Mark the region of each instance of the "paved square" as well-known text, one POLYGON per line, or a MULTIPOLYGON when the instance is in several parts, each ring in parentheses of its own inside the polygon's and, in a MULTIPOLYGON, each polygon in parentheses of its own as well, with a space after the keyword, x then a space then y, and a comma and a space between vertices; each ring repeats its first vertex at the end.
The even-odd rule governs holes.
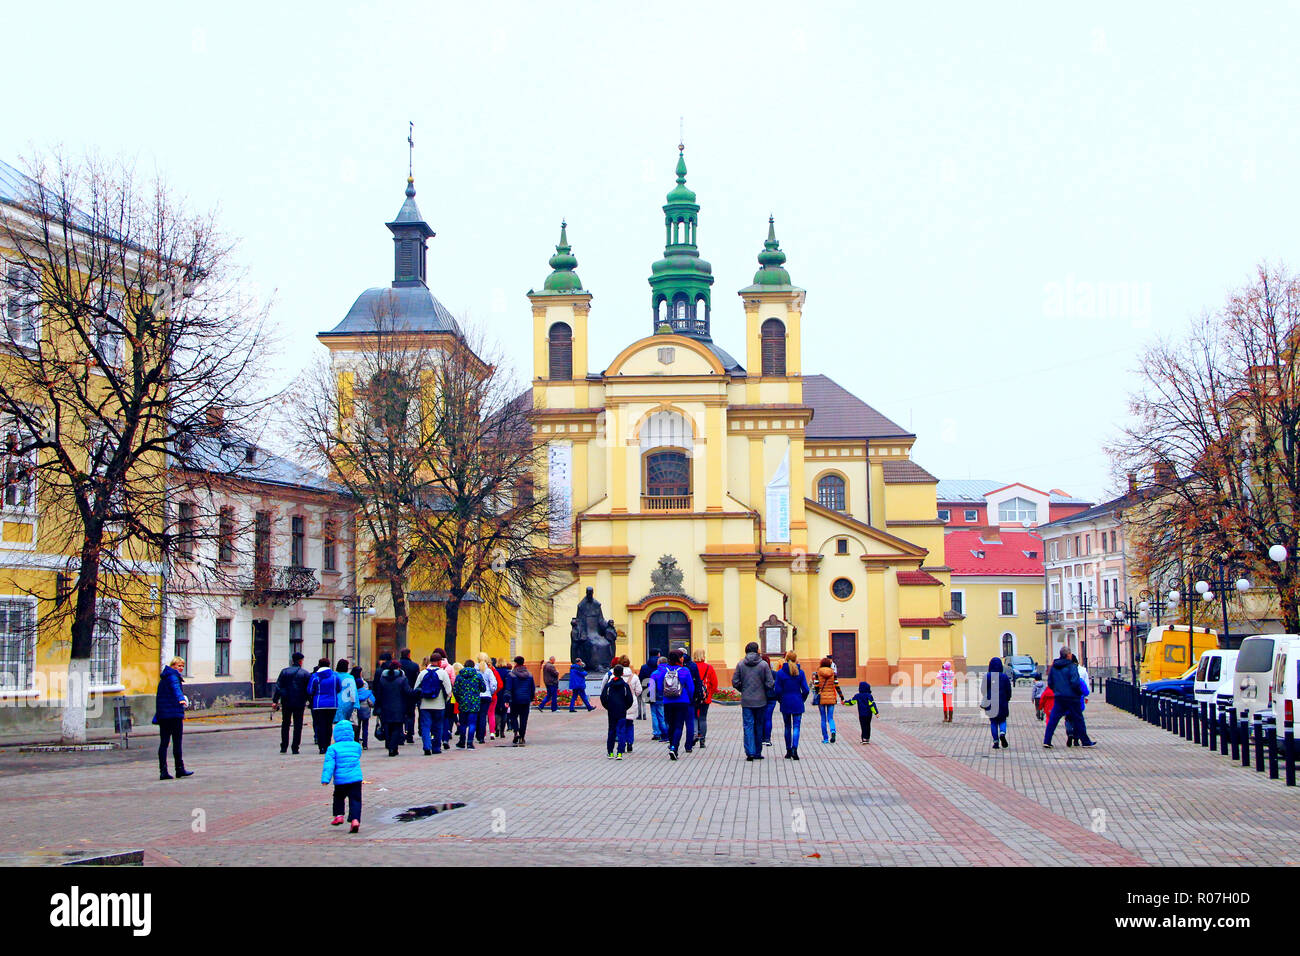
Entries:
POLYGON ((6 821, 0 851, 7 855, 43 850, 144 848, 150 864, 557 864, 614 862, 682 865, 700 863, 1111 865, 1300 864, 1300 788, 1292 789, 1098 702, 1089 707, 1089 728, 1102 746, 1087 750, 1041 748, 1041 727, 1027 702, 1013 702, 1009 751, 991 751, 987 723, 976 708, 961 708, 954 724, 942 724, 937 709, 881 705, 870 746, 860 745, 855 712, 838 707, 839 742, 822 745, 815 712, 806 715, 799 763, 783 760, 779 718, 767 760, 747 764, 742 757, 739 708, 713 706, 707 748, 670 763, 661 745, 648 743, 649 721, 638 721, 636 753, 621 762, 605 758, 603 712, 533 714, 528 748, 510 748, 507 740, 429 758, 409 744, 394 760, 374 743, 365 755, 364 821, 360 835, 328 826, 330 790, 319 784, 320 758, 306 740, 302 756, 280 756, 277 733, 267 728, 186 734, 186 759, 194 778, 157 781, 154 737, 137 737, 126 753, 39 755, 0 752, 0 797, 6 821), (465 807, 406 823, 393 819, 401 809, 459 801, 465 807))

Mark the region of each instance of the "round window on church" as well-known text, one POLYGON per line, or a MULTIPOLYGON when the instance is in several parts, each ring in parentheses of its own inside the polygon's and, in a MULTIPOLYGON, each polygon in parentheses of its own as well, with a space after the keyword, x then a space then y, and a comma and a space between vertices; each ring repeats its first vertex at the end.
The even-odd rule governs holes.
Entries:
POLYGON ((838 578, 832 584, 831 588, 833 596, 839 600, 849 600, 853 595, 855 589, 853 584, 848 578, 838 578))

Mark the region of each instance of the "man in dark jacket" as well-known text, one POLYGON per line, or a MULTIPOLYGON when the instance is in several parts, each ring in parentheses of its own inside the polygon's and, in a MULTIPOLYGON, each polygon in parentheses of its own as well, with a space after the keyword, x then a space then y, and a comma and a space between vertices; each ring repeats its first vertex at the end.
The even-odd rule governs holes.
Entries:
POLYGON ((396 756, 404 739, 403 727, 406 715, 414 698, 414 693, 401 667, 389 659, 373 683, 373 689, 376 699, 376 707, 385 730, 385 741, 390 756, 396 756))
MULTIPOLYGON (((420 674, 420 667, 411 658, 411 652, 409 648, 403 648, 400 653, 399 665, 408 682, 410 689, 414 690, 415 686, 420 674)), ((414 743, 416 700, 413 696, 405 720, 405 727, 406 743, 414 743)))
POLYGON ((610 759, 622 759, 627 745, 627 732, 624 728, 626 715, 633 703, 633 695, 627 683, 623 678, 623 669, 621 665, 615 665, 612 671, 613 677, 601 691, 600 700, 608 715, 607 754, 610 759))
POLYGON ((1054 694, 1053 708, 1046 724, 1043 746, 1051 749, 1053 735, 1059 721, 1063 719, 1073 726, 1084 747, 1097 746, 1088 736, 1081 706, 1080 679, 1077 665, 1073 662, 1068 648, 1062 647, 1060 654, 1050 667, 1047 676, 1048 685, 1054 694))
POLYGON ((747 761, 764 759, 762 752, 762 735, 769 690, 773 689, 775 681, 773 672, 769 664, 760 658, 759 645, 754 641, 746 645, 746 656, 733 670, 732 687, 740 692, 744 733, 744 744, 747 761))
POLYGON ((536 692, 535 680, 525 665, 525 659, 518 655, 514 660, 515 667, 510 671, 505 693, 509 700, 510 711, 515 733, 511 746, 526 746, 526 731, 531 704, 536 692))
POLYGON ((315 740, 320 754, 324 754, 333 741, 333 725, 339 702, 339 693, 342 687, 341 678, 327 658, 320 658, 315 673, 311 675, 308 686, 308 701, 311 707, 315 740))
POLYGON ((545 709, 547 703, 550 702, 552 712, 557 711, 559 682, 560 678, 554 655, 543 666, 543 682, 546 689, 546 695, 539 706, 539 712, 545 709))
POLYGON ((290 721, 293 725, 292 754, 299 754, 305 709, 308 697, 308 690, 311 674, 300 665, 305 656, 300 652, 293 652, 291 665, 283 669, 278 676, 273 694, 273 710, 282 710, 281 753, 286 753, 289 748, 290 721))

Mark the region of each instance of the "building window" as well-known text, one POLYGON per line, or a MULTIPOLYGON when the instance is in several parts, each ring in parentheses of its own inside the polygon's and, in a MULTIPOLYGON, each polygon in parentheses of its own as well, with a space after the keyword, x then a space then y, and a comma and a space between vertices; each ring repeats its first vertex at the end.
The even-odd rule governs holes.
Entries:
POLYGON ((228 506, 220 508, 219 517, 218 542, 218 561, 229 563, 234 561, 234 546, 235 520, 233 507, 228 506))
POLYGON ((322 567, 326 571, 337 571, 337 523, 332 520, 326 520, 323 529, 322 567))
POLYGON ((949 523, 951 519, 951 514, 949 509, 938 509, 938 519, 944 523, 949 523))
POLYGON ((1048 543, 1049 560, 1055 561, 1059 559, 1058 541, 1053 540, 1048 543))
POLYGON ((950 593, 951 609, 952 611, 959 614, 964 614, 964 591, 955 590, 950 593))
POLYGON ((1111 551, 1114 552, 1118 551, 1117 536, 1117 531, 1112 530, 1110 533, 1111 541, 1111 551))
POLYGON ((836 551, 837 555, 847 555, 849 552, 847 539, 843 538, 838 538, 836 541, 836 551))
POLYGON ((181 502, 178 508, 177 552, 179 557, 188 560, 194 557, 193 550, 195 534, 195 504, 187 502, 181 502))
POLYGON ((185 662, 185 667, 188 672, 189 660, 189 645, 190 619, 177 618, 174 623, 174 656, 182 658, 185 662))
POLYGON ((840 601, 847 600, 853 596, 855 588, 852 582, 847 578, 842 577, 835 580, 832 584, 831 588, 833 596, 840 601))
POLYGON ((10 343, 34 347, 38 342, 41 293, 41 280, 38 271, 24 265, 10 265, 7 270, 0 300, 0 308, 10 343))
POLYGON ((1004 590, 999 592, 1000 598, 1000 614, 1003 616, 1014 616, 1016 612, 1015 609, 1015 591, 1004 590))
POLYGON ((1084 544, 1085 548, 1084 555, 1091 555, 1091 535, 1089 534, 1084 536, 1084 544))
POLYGON ((271 519, 270 512, 260 511, 255 514, 255 534, 254 559, 257 566, 264 568, 270 565, 271 559, 271 519))
POLYGON ((841 512, 846 511, 846 484, 842 477, 833 474, 821 477, 818 482, 817 489, 817 499, 819 505, 830 510, 841 512))
POLYGON ((1060 582, 1053 582, 1050 586, 1050 597, 1049 610, 1061 610, 1060 597, 1060 582))
POLYGON ((36 598, 15 597, 0 600, 0 690, 11 691, 25 691, 34 689, 34 666, 36 635, 35 620, 36 598))
POLYGON ((786 376, 786 330, 784 325, 779 319, 769 318, 761 325, 761 350, 762 376, 786 376))
POLYGON ((335 652, 335 622, 327 620, 322 622, 322 656, 332 662, 336 661, 335 652))
POLYGON ((682 498, 691 495, 690 480, 690 459, 681 451, 658 451, 645 456, 645 492, 648 497, 665 498, 669 497, 682 498))
POLYGON ((291 521, 291 547, 290 564, 294 567, 305 567, 305 518, 301 516, 292 516, 291 521))
POLYGON ((930 629, 921 629, 921 639, 924 641, 928 641, 930 638, 930 629))
POLYGON ((303 622, 300 620, 291 620, 289 623, 289 633, 290 655, 303 652, 303 622))
POLYGON ((1001 638, 1002 656, 1005 658, 1014 655, 1015 651, 1015 642, 1014 635, 1009 632, 1004 632, 1001 638))
POLYGON ((973 509, 968 509, 964 511, 964 520, 969 523, 978 521, 978 511, 973 509))
POLYGON ((92 317, 93 346, 101 366, 116 369, 122 365, 124 355, 123 304, 121 297, 117 293, 109 292, 104 299, 102 313, 92 317))
POLYGON ((89 679, 91 687, 111 687, 120 685, 120 607, 116 600, 99 600, 96 605, 96 617, 93 632, 89 679))
POLYGON ((999 504, 999 523, 1037 523, 1037 505, 1033 502, 1019 497, 1015 497, 999 504))
POLYGON ((9 431, 5 436, 5 443, 3 472, 4 490, 4 503, 6 508, 24 511, 30 510, 34 507, 36 454, 34 448, 24 452, 19 451, 21 446, 18 431, 9 431))
POLYGON ((215 676, 229 676, 231 672, 231 619, 218 619, 215 623, 215 676))
POLYGON ((548 334, 549 348, 549 366, 548 373, 551 380, 567 381, 573 379, 572 352, 572 331, 568 323, 558 322, 551 326, 548 334))

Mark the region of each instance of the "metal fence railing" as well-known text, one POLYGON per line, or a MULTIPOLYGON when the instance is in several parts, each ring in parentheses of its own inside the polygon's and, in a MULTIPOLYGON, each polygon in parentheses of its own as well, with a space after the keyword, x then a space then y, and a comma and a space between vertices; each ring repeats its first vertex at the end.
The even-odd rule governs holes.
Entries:
POLYGON ((1271 780, 1284 775, 1286 786, 1295 787, 1297 751, 1293 721, 1283 720, 1283 733, 1279 737, 1276 715, 1256 713, 1247 720, 1248 711, 1236 712, 1230 695, 1220 695, 1213 706, 1206 702, 1193 702, 1151 692, 1122 679, 1110 678, 1105 681, 1105 702, 1203 747, 1214 751, 1260 773, 1267 772, 1271 780))

